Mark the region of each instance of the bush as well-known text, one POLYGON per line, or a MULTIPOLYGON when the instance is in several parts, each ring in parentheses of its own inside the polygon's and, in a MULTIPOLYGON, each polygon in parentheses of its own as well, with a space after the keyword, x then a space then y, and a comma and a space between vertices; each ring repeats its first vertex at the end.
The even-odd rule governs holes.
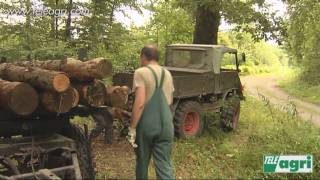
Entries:
POLYGON ((320 84, 316 84, 312 83, 312 79, 307 79, 306 81, 306 77, 302 74, 305 72, 300 70, 296 69, 292 70, 287 73, 285 79, 283 80, 279 83, 280 87, 287 91, 290 94, 297 97, 312 103, 320 104, 320 94, 319 96, 320 88, 320 84))

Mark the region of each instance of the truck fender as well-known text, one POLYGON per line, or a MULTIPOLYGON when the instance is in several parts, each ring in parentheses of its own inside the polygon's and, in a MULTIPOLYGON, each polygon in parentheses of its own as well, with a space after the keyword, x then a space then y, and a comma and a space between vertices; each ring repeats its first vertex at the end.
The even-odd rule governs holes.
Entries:
POLYGON ((229 89, 225 92, 223 93, 222 100, 225 101, 227 97, 228 94, 230 93, 234 93, 239 89, 235 88, 230 88, 232 89, 229 89))

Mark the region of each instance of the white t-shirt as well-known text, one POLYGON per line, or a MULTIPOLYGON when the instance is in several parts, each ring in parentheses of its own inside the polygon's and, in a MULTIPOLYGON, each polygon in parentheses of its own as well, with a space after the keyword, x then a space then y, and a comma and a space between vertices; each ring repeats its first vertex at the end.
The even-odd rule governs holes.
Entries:
MULTIPOLYGON (((153 94, 155 90, 155 80, 151 70, 146 67, 142 67, 138 69, 137 69, 134 74, 133 91, 135 91, 136 87, 145 87, 146 98, 146 102, 150 99, 153 94)), ((173 93, 174 89, 173 82, 171 74, 168 70, 164 69, 165 76, 164 79, 162 87, 163 92, 166 98, 169 105, 172 104, 173 98, 173 93)), ((154 70, 156 74, 158 79, 158 83, 160 84, 161 74, 162 70, 160 69, 164 68, 158 65, 147 65, 154 70)))

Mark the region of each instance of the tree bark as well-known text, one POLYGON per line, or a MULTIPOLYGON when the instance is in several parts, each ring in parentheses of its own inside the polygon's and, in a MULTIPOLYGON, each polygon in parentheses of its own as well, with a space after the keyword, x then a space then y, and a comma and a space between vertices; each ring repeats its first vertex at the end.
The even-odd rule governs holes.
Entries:
MULTIPOLYGON (((55 16, 55 41, 56 39, 55 43, 56 41, 56 46, 58 46, 58 40, 59 42, 58 35, 59 37, 58 26, 58 16, 55 16)), ((58 9, 58 6, 59 0, 56 0, 55 3, 55 9, 58 9)))
POLYGON ((0 81, 0 108, 5 110, 6 111, 10 111, 16 113, 14 114, 23 115, 29 115, 35 111, 38 106, 38 104, 39 98, 37 93, 29 84, 21 82, 12 82, 1 80, 0 81))
POLYGON ((37 61, 28 61, 18 62, 15 64, 22 66, 34 66, 49 70, 60 71, 67 73, 69 77, 80 81, 91 81, 94 79, 101 79, 106 77, 112 74, 112 66, 111 62, 104 58, 98 58, 83 62, 79 60, 69 58, 65 60, 59 60, 37 61))
POLYGON ((129 90, 127 86, 106 86, 106 91, 105 104, 108 106, 120 108, 125 108, 127 104, 128 98, 129 90))
POLYGON ((68 89, 70 83, 69 79, 65 73, 47 70, 34 67, 22 67, 6 63, 2 64, 0 64, 0 78, 10 81, 13 81, 26 82, 30 84, 35 87, 44 89, 51 90, 58 92, 62 92, 68 89))
POLYGON ((40 97, 43 108, 50 112, 65 113, 69 111, 70 111, 70 109, 78 105, 79 101, 79 95, 78 91, 74 88, 73 87, 69 87, 67 90, 61 93, 50 91, 45 91, 41 93, 40 97))
POLYGON ((194 44, 217 44, 218 42, 218 33, 220 22, 221 16, 219 12, 220 11, 213 11, 209 9, 205 6, 204 5, 200 5, 197 9, 196 14, 196 20, 194 36, 193 41, 194 44))
POLYGON ((104 102, 106 94, 105 87, 105 86, 101 81, 95 80, 89 83, 82 83, 74 84, 74 86, 77 90, 79 92, 80 100, 80 104, 87 105, 94 107, 104 106, 105 104, 104 102))

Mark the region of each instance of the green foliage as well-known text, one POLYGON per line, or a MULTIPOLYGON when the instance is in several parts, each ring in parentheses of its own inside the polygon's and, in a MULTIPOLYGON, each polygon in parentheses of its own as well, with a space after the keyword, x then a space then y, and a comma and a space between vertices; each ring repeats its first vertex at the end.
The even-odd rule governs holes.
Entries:
POLYGON ((285 79, 281 81, 279 85, 282 88, 292 95, 312 103, 320 104, 320 98, 319 94, 320 90, 320 85, 311 85, 310 83, 306 82, 301 74, 301 70, 295 69, 290 71, 285 75, 285 79))
POLYGON ((69 16, 35 16, 28 14, 25 16, 19 16, 20 22, 10 22, 6 16, 1 16, 0 30, 1 34, 0 54, 9 60, 32 59, 59 59, 72 56, 77 56, 78 49, 82 48, 88 51, 89 58, 100 56, 110 57, 111 55, 117 55, 121 53, 123 45, 128 41, 129 34, 128 30, 118 23, 114 21, 114 13, 124 6, 139 10, 140 6, 136 0, 121 0, 99 1, 85 1, 77 2, 69 0, 57 1, 41 0, 37 1, 26 0, 22 1, 6 1, 0 2, 0 11, 8 10, 29 9, 36 8, 36 4, 41 3, 46 7, 50 9, 70 9, 69 4, 71 4, 73 9, 79 8, 82 9, 88 9, 91 15, 77 17, 72 15, 70 24, 68 24, 69 16), (70 30, 71 36, 67 35, 70 30))
POLYGON ((163 47, 168 44, 181 43, 191 43, 192 41, 193 28, 194 24, 194 20, 187 11, 179 7, 174 6, 173 1, 166 1, 158 3, 159 4, 150 8, 154 13, 153 17, 147 27, 150 31, 149 36, 157 42, 158 46, 163 47))
POLYGON ((264 74, 273 73, 279 71, 279 68, 275 66, 271 66, 261 65, 257 66, 253 65, 241 65, 240 68, 241 72, 239 73, 242 75, 251 75, 264 74))
POLYGON ((203 6, 213 12, 219 12, 224 21, 228 22, 227 23, 235 25, 235 30, 239 32, 245 32, 250 33, 255 40, 259 40, 264 39, 264 40, 273 39, 277 40, 280 43, 282 40, 283 30, 282 26, 283 22, 281 17, 276 16, 274 12, 271 11, 270 6, 267 1, 263 0, 250 0, 246 1, 240 0, 225 1, 221 0, 188 0, 190 1, 182 0, 175 0, 176 4, 186 9, 190 12, 195 16, 197 15, 198 7, 203 6))
MULTIPOLYGON (((219 44, 223 44, 233 48, 237 48, 239 52, 244 52, 246 55, 246 62, 241 64, 240 69, 243 74, 254 74, 269 73, 277 71, 280 67, 288 65, 288 60, 286 52, 279 46, 270 44, 262 40, 256 42, 252 36, 248 33, 241 33, 233 31, 228 32, 219 32, 219 44)), ((228 65, 235 64, 233 59, 229 58, 225 55, 224 60, 224 65, 228 65)))
POLYGON ((312 85, 320 85, 320 77, 319 73, 320 63, 320 54, 319 50, 320 42, 320 35, 319 31, 320 27, 319 21, 320 13, 320 5, 318 1, 310 0, 297 0, 293 1, 288 1, 290 17, 288 29, 288 37, 287 41, 288 48, 295 62, 303 68, 303 72, 301 75, 302 80, 312 85))

